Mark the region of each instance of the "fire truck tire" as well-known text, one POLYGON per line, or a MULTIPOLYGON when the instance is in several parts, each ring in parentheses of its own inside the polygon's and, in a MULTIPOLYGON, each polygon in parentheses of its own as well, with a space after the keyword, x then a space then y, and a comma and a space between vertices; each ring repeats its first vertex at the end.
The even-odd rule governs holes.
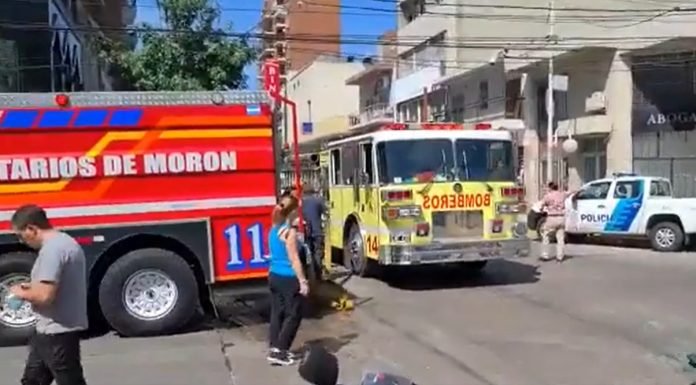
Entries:
POLYGON ((192 320, 199 306, 199 297, 197 281, 191 268, 185 260, 175 253, 167 250, 155 248, 147 248, 132 251, 119 258, 108 268, 99 288, 99 303, 104 316, 111 326, 120 334, 128 337, 166 334, 176 332, 185 326, 192 320))
POLYGON ((36 319, 30 305, 26 304, 16 311, 5 309, 5 299, 8 294, 7 288, 15 284, 29 281, 30 274, 36 255, 30 252, 11 252, 0 255, 0 346, 12 346, 25 344, 33 332, 36 319))
POLYGON ((344 258, 344 266, 354 274, 363 277, 368 277, 375 274, 375 265, 374 261, 366 257, 364 240, 357 224, 352 224, 350 228, 343 248, 344 258))

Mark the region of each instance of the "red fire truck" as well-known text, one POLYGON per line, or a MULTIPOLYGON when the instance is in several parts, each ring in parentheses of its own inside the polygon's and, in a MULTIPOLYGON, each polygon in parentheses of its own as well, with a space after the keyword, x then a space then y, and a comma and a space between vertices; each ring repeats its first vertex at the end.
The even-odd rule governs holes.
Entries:
MULTIPOLYGON (((277 191, 276 156, 272 112, 265 92, 238 91, 230 92, 191 92, 35 94, 0 94, 0 298, 5 299, 8 286, 27 280, 36 253, 22 245, 11 233, 9 220, 15 208, 32 202, 45 208, 54 225, 74 236, 84 248, 88 262, 89 305, 91 313, 103 318, 120 334, 130 336, 166 333, 180 328, 192 319, 197 310, 211 305, 214 290, 232 289, 237 295, 262 288, 267 273, 266 236, 277 191)), ((0 344, 24 342, 36 318, 28 305, 17 311, 0 307, 0 344)))

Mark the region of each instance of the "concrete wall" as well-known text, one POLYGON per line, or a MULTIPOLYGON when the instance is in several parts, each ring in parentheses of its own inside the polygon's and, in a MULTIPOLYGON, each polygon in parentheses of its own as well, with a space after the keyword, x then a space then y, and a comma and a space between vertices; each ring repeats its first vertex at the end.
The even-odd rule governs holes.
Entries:
POLYGON ((310 135, 300 134, 299 142, 301 143, 324 136, 342 132, 348 129, 349 125, 349 121, 347 115, 338 115, 336 116, 328 117, 314 123, 314 133, 310 135))
POLYGON ((287 97, 297 103, 298 119, 300 127, 304 121, 315 123, 314 133, 302 137, 306 140, 320 136, 316 123, 332 117, 343 116, 346 130, 348 126, 348 115, 358 110, 359 104, 359 87, 346 85, 344 80, 363 70, 363 63, 356 63, 321 61, 315 61, 301 71, 292 74, 287 84, 287 97))
MULTIPOLYGON (((408 24, 400 15, 398 25, 397 38, 401 43, 398 48, 397 53, 402 55, 412 49, 420 42, 425 42, 424 37, 432 37, 444 31, 446 40, 458 38, 456 26, 460 19, 452 16, 454 10, 452 6, 446 5, 428 5, 426 9, 429 13, 420 16, 408 24), (404 43, 406 40, 408 44, 404 43)), ((448 48, 444 48, 443 58, 448 65, 446 69, 447 74, 458 72, 457 66, 449 66, 449 63, 453 63, 457 56, 457 49, 453 47, 448 48)), ((454 1, 447 3, 450 4, 454 3, 454 1)))

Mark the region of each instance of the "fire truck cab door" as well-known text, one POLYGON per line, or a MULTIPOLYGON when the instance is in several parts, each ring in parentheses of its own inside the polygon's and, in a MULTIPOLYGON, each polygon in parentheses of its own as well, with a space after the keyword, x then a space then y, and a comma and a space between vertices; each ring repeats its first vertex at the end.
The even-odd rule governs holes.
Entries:
POLYGON ((359 206, 358 210, 362 213, 368 211, 371 206, 372 202, 373 189, 375 184, 374 176, 374 166, 373 145, 371 141, 368 141, 359 143, 359 151, 360 167, 359 182, 360 186, 357 203, 359 206))
POLYGON ((328 200, 327 199, 328 213, 329 217, 327 226, 331 245, 337 247, 343 244, 343 235, 342 231, 343 225, 343 204, 342 200, 344 195, 341 190, 344 183, 343 176, 342 154, 339 148, 330 149, 329 157, 328 200))

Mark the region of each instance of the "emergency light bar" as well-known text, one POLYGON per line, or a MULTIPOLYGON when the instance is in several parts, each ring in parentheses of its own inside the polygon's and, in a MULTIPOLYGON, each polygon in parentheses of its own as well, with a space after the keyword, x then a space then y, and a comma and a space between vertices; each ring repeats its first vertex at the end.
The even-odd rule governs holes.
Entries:
POLYGON ((250 105, 271 103, 266 91, 244 91, 230 91, 218 92, 214 91, 172 92, 84 92, 55 94, 47 93, 0 93, 0 107, 5 108, 88 107, 131 106, 151 106, 208 105, 213 104, 218 105, 241 104, 250 105))
POLYGON ((383 126, 382 130, 391 130, 395 131, 404 130, 489 130, 494 129, 492 124, 488 123, 463 124, 461 123, 391 123, 383 126))

